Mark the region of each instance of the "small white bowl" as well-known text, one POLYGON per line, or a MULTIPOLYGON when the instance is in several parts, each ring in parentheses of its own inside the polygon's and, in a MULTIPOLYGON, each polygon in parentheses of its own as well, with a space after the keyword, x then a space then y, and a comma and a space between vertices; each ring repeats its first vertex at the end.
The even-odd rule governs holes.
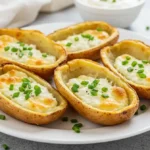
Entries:
POLYGON ((143 0, 136 5, 135 6, 131 6, 127 8, 108 9, 92 6, 89 5, 85 3, 81 0, 75 0, 75 3, 79 11, 82 18, 87 21, 93 21, 98 20, 107 22, 114 26, 124 28, 129 27, 134 20, 136 19, 140 12, 143 5, 144 5, 145 1, 146 0, 143 0))

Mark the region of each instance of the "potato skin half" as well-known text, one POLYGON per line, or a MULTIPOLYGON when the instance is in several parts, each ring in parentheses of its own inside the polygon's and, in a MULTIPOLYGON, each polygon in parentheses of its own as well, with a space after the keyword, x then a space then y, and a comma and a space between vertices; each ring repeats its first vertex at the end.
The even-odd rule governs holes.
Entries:
POLYGON ((70 60, 80 58, 90 59, 94 60, 99 59, 99 54, 100 50, 106 46, 109 46, 114 44, 118 41, 119 35, 119 33, 117 29, 104 22, 96 21, 90 22, 84 22, 79 24, 73 25, 69 27, 55 31, 55 32, 48 35, 48 38, 56 42, 57 41, 66 39, 67 37, 72 35, 74 34, 78 34, 83 32, 84 31, 91 29, 95 30, 96 29, 99 27, 103 29, 110 34, 110 37, 103 43, 98 46, 85 50, 74 52, 67 52, 68 56, 68 60, 70 60))
POLYGON ((95 62, 89 60, 81 59, 76 59, 71 61, 70 61, 66 64, 61 66, 56 69, 54 75, 54 79, 56 86, 58 90, 68 101, 74 108, 76 111, 84 117, 95 123, 105 125, 114 125, 122 123, 128 120, 134 115, 137 110, 139 105, 139 101, 138 97, 136 93, 129 85, 124 82, 118 77, 106 68, 95 62), (87 75, 95 77, 102 77, 107 78, 126 90, 129 100, 129 105, 118 111, 114 111, 112 112, 108 111, 104 111, 93 107, 85 103, 80 99, 72 93, 66 85, 67 82, 70 78, 77 77, 80 75, 87 75))
POLYGON ((34 79, 39 83, 44 86, 47 87, 50 92, 53 93, 54 96, 58 102, 59 105, 50 111, 51 112, 45 113, 41 113, 32 111, 22 107, 18 104, 10 100, 6 97, 4 95, 0 94, 0 109, 4 112, 13 117, 17 119, 30 124, 41 125, 50 123, 56 120, 61 117, 64 113, 67 107, 67 103, 63 97, 49 84, 45 81, 39 77, 30 72, 23 69, 17 66, 13 65, 5 65, 0 69, 0 73, 3 74, 3 73, 13 69, 26 73, 26 74, 34 79))
POLYGON ((17 59, 16 61, 5 58, 0 56, 0 64, 14 64, 28 70, 33 72, 45 79, 49 79, 49 76, 53 74, 54 70, 57 66, 65 61, 67 57, 65 50, 59 45, 55 43, 51 40, 47 38, 44 34, 39 31, 33 30, 25 30, 19 29, 15 28, 17 29, 0 29, 0 35, 7 35, 15 38, 20 41, 25 43, 30 44, 36 45, 38 49, 42 52, 45 52, 52 55, 56 56, 57 61, 53 64, 47 65, 38 66, 34 65, 29 65, 17 62, 17 59))
POLYGON ((143 43, 143 42, 135 40, 125 40, 118 43, 111 47, 105 47, 105 48, 101 50, 100 55, 102 61, 104 65, 112 71, 126 82, 132 86, 132 87, 137 93, 139 97, 147 99, 150 99, 150 87, 142 85, 137 84, 127 79, 115 69, 114 64, 115 58, 123 54, 128 54, 140 60, 149 60, 150 62, 150 47, 143 43))

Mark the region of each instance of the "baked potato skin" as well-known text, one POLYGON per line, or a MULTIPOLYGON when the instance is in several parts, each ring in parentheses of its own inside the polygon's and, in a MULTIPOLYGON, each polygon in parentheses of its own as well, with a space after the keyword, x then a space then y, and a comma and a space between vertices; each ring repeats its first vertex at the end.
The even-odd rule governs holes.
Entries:
POLYGON ((138 97, 133 89, 114 74, 109 71, 108 69, 101 66, 97 63, 89 60, 77 59, 76 60, 70 61, 65 65, 58 67, 55 71, 54 75, 54 79, 56 86, 58 90, 68 101, 74 108, 76 111, 84 117, 95 123, 105 125, 114 125, 122 123, 130 119, 135 113, 138 108, 139 104, 139 100, 138 97), (68 78, 70 78, 74 77, 73 73, 75 73, 76 71, 76 75, 82 74, 86 73, 90 75, 101 74, 102 71, 105 77, 109 77, 111 79, 116 83, 122 86, 126 90, 131 102, 131 104, 123 109, 119 111, 110 112, 106 111, 102 111, 84 103, 71 92, 67 87, 64 82, 67 82, 68 78), (67 75, 68 72, 70 72, 70 75, 67 75))
POLYGON ((27 65, 22 63, 20 63, 16 61, 7 59, 7 58, 0 57, 0 64, 5 64, 9 63, 14 64, 21 67, 22 68, 26 69, 35 73, 43 78, 48 80, 50 75, 52 75, 54 70, 57 66, 65 61, 67 57, 65 50, 60 46, 57 44, 56 44, 45 36, 44 35, 44 34, 39 31, 33 30, 23 30, 19 29, 15 28, 17 29, 0 29, 0 35, 8 35, 13 37, 20 41, 28 44, 32 44, 36 45, 38 49, 39 49, 43 52, 45 52, 52 55, 56 56, 57 61, 53 64, 40 66, 27 65))
POLYGON ((111 47, 105 47, 105 48, 101 50, 100 55, 102 61, 104 65, 112 71, 130 85, 137 93, 139 97, 146 99, 150 99, 150 87, 142 85, 137 84, 127 79, 122 75, 114 68, 113 63, 116 57, 122 54, 128 54, 137 58, 140 59, 145 60, 143 59, 150 60, 150 47, 148 46, 144 43, 140 41, 136 40, 125 40, 123 41, 118 43, 111 47))
POLYGON ((24 108, 10 100, 6 97, 4 95, 0 94, 0 109, 4 112, 13 117, 24 122, 31 124, 40 125, 47 124, 56 120, 62 116, 66 110, 67 108, 67 103, 61 95, 45 81, 39 77, 30 72, 27 71, 21 68, 14 65, 5 65, 5 66, 1 68, 1 73, 4 72, 6 72, 12 69, 13 69, 24 72, 25 73, 34 79, 39 83, 48 88, 48 89, 56 98, 59 104, 59 106, 58 106, 50 112, 48 113, 40 113, 29 110, 24 108))
POLYGON ((99 59, 99 52, 103 47, 115 44, 118 41, 119 35, 118 31, 115 28, 104 22, 96 21, 92 21, 94 22, 84 22, 79 24, 73 25, 69 27, 55 31, 55 32, 48 35, 48 38, 55 41, 63 40, 69 36, 74 34, 78 34, 84 31, 91 29, 97 29, 99 27, 103 29, 109 33, 111 35, 110 38, 109 37, 107 41, 102 44, 98 46, 87 50, 75 52, 67 52, 68 56, 68 60, 70 60, 78 58, 92 59, 93 60, 99 59))

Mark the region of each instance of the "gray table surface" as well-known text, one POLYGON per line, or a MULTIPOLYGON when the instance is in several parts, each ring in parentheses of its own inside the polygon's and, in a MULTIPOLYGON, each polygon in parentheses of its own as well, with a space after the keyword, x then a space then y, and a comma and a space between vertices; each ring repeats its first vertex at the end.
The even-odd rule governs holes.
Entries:
MULTIPOLYGON (((2 133, 0 133, 0 144, 4 144, 4 143, 10 146, 11 150, 71 150, 81 150, 79 149, 86 150, 150 150, 150 132, 148 132, 137 136, 122 140, 105 143, 98 144, 82 145, 69 145, 49 144, 39 143, 20 139, 13 137, 5 135, 2 133)), ((36 20, 36 21, 29 25, 34 25, 41 24, 45 23, 70 21, 73 22, 78 21, 76 22, 82 21, 82 19, 79 14, 76 8, 75 7, 71 7, 66 9, 52 14, 46 13, 40 13, 36 20)), ((150 10, 149 12, 150 4, 150 0, 147 0, 146 4, 140 15, 137 19, 128 29, 133 30, 144 34, 145 35, 150 35, 150 31, 149 33, 145 31, 145 28, 148 24, 150 27, 150 10)), ((4 150, 2 149, 0 145, 0 150, 4 150)), ((65 139, 65 134, 64 137, 65 139)))

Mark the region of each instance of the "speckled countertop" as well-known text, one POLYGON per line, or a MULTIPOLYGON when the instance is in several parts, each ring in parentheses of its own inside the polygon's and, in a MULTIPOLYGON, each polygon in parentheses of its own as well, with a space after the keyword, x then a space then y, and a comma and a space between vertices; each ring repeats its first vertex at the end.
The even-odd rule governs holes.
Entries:
MULTIPOLYGON (((40 143, 28 141, 20 139, 5 135, 1 133, 0 134, 0 144, 7 144, 11 149, 12 150, 81 150, 79 149, 86 150, 150 150, 150 132, 147 132, 147 133, 126 139, 112 142, 98 144, 82 145, 68 145, 48 144, 40 143)), ((82 19, 79 14, 76 8, 75 7, 71 7, 64 10, 51 14, 46 13, 42 13, 37 17, 36 21, 31 24, 31 25, 35 25, 45 23, 57 22, 72 21, 77 22, 82 21, 82 19)), ((145 27, 150 24, 150 0, 147 0, 146 4, 139 17, 138 18, 132 25, 129 29, 132 30, 145 34, 150 36, 150 33, 145 32, 145 27)), ((4 150, 2 149, 0 145, 0 150, 4 150)))

